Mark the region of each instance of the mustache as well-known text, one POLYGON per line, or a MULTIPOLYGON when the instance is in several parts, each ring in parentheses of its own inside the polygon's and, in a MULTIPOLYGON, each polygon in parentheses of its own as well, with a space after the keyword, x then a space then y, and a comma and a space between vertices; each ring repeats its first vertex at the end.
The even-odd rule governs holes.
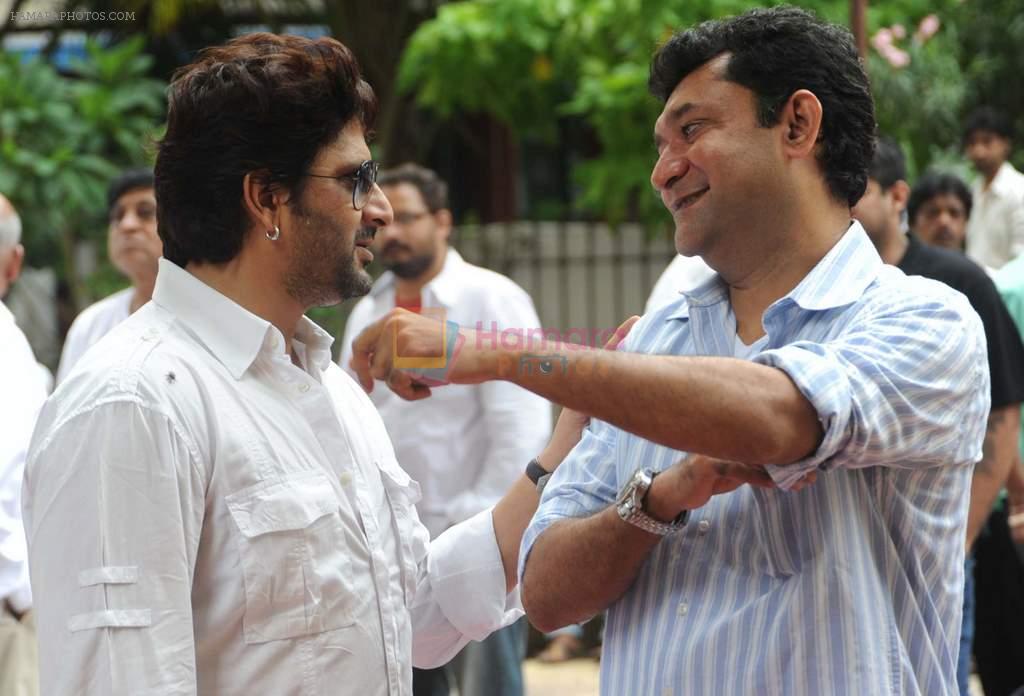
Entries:
POLYGON ((381 250, 381 254, 387 254, 393 251, 398 250, 403 250, 411 252, 411 248, 404 244, 396 240, 392 240, 385 244, 381 250))
POLYGON ((373 242, 378 228, 371 226, 364 226, 357 231, 355 239, 356 242, 367 241, 373 242))

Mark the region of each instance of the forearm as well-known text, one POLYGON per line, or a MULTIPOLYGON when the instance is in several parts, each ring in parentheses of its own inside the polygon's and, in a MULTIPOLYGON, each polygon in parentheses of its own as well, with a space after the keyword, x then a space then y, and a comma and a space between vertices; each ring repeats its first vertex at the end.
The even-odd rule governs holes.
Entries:
POLYGON ((756 465, 792 463, 813 453, 823 434, 815 411, 784 372, 777 369, 731 358, 658 356, 586 350, 558 350, 565 362, 556 361, 550 374, 523 368, 524 352, 499 350, 491 362, 492 377, 509 380, 554 402, 582 412, 644 438, 675 449, 756 465))
POLYGON ((606 608, 625 593, 634 580, 647 557, 660 538, 622 521, 613 506, 588 518, 565 520, 555 523, 538 537, 524 569, 522 595, 523 605, 532 624, 544 633, 588 619, 606 608))
POLYGON ((520 546, 523 534, 532 519, 539 502, 539 495, 533 482, 523 474, 495 506, 492 515, 494 530, 502 560, 506 579, 506 590, 511 591, 518 583, 517 572, 520 546))
POLYGON ((972 479, 967 526, 967 546, 971 547, 984 524, 1001 489, 1006 485, 1018 456, 1018 445, 1020 414, 1020 405, 1015 405, 994 409, 989 416, 983 446, 982 460, 977 463, 972 479))

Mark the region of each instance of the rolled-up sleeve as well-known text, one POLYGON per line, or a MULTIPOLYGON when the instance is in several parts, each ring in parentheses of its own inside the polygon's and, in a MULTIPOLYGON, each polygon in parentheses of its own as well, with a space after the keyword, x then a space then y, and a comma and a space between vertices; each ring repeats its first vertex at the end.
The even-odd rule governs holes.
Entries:
POLYGON ((431 542, 426 529, 417 523, 414 545, 419 551, 420 559, 415 598, 410 607, 413 629, 413 664, 417 667, 428 668, 445 664, 470 640, 481 640, 494 631, 511 623, 523 615, 518 588, 507 594, 505 573, 493 526, 492 510, 488 509, 447 530, 431 542))
POLYGON ((778 485, 787 489, 811 470, 836 467, 857 468, 875 466, 924 467, 950 463, 972 464, 981 458, 981 448, 990 400, 985 338, 980 319, 961 294, 952 292, 943 295, 944 300, 895 302, 874 316, 857 318, 835 340, 820 342, 800 341, 756 355, 753 361, 783 370, 817 412, 824 436, 815 453, 794 464, 766 468, 778 485))
POLYGON ((24 491, 24 510, 38 633, 42 694, 194 694, 196 690, 195 656, 191 606, 192 577, 203 518, 205 487, 194 450, 167 417, 130 401, 112 401, 72 417, 52 429, 43 425, 29 454, 24 491))
POLYGON ((563 519, 588 517, 605 509, 614 502, 618 492, 614 454, 617 430, 605 422, 595 420, 584 430, 581 440, 552 475, 544 490, 538 509, 523 536, 519 557, 518 577, 521 582, 530 551, 541 534, 553 524, 563 519))

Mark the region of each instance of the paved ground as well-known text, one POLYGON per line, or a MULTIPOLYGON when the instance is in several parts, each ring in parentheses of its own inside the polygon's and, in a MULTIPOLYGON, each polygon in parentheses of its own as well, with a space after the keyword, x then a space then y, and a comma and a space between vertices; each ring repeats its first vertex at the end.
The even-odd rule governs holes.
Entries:
MULTIPOLYGON (((546 665, 531 659, 525 662, 524 670, 526 679, 526 696, 598 696, 598 681, 599 663, 592 659, 578 659, 555 665, 546 665)), ((977 677, 972 675, 971 686, 971 696, 984 696, 977 677)))
POLYGON ((598 682, 599 664, 597 660, 580 658, 555 665, 547 665, 532 659, 526 661, 524 667, 526 686, 526 696, 598 696, 598 682))

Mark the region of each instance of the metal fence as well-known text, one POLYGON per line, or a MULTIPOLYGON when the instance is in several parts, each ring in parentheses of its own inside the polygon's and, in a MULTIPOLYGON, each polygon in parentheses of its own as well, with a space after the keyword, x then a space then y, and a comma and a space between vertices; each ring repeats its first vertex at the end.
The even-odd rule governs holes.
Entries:
POLYGON ((572 329, 602 330, 616 327, 628 315, 641 313, 653 285, 676 252, 669 237, 651 238, 642 226, 622 225, 613 229, 602 223, 572 222, 515 222, 463 227, 453 230, 451 243, 469 262, 492 269, 513 279, 531 295, 544 327, 566 332, 572 329))

